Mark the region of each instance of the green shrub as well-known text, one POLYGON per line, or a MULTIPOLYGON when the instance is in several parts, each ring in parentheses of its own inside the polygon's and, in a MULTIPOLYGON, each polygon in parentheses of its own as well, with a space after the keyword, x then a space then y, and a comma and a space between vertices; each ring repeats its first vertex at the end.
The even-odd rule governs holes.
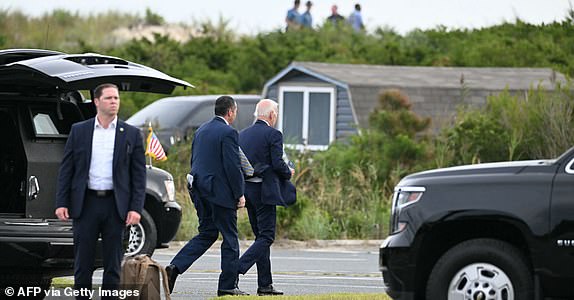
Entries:
POLYGON ((385 228, 388 220, 392 188, 403 175, 420 169, 429 156, 424 133, 429 124, 429 120, 420 118, 410 110, 410 104, 407 97, 397 90, 382 92, 379 105, 371 115, 369 128, 363 129, 361 134, 351 137, 348 142, 335 143, 326 151, 314 153, 305 152, 292 154, 297 162, 296 180, 299 191, 311 199, 316 208, 315 214, 308 216, 304 210, 301 215, 307 226, 312 221, 321 224, 328 217, 332 236, 339 238, 382 238, 385 234, 385 228))
POLYGON ((238 229, 239 239, 252 239, 256 238, 251 227, 246 207, 238 210, 237 217, 238 217, 237 222, 238 229))
POLYGON ((192 203, 186 188, 185 190, 180 188, 181 189, 176 189, 176 199, 178 203, 182 208, 182 219, 176 235, 175 240, 183 241, 187 241, 189 240, 198 233, 199 222, 195 208, 192 203))
POLYGON ((462 111, 458 114, 455 126, 446 130, 437 139, 442 141, 451 148, 453 155, 451 164, 465 164, 481 162, 550 158, 558 156, 574 144, 574 138, 571 133, 574 129, 574 95, 571 82, 563 86, 557 84, 553 90, 546 90, 542 87, 532 88, 524 94, 512 94, 507 91, 489 98, 485 107, 474 111, 462 111))
POLYGON ((455 150, 454 164, 466 164, 506 160, 509 155, 505 143, 508 139, 508 133, 500 124, 497 120, 489 116, 472 112, 462 113, 462 117, 447 135, 455 150))
POLYGON ((296 240, 321 239, 332 239, 335 235, 333 233, 335 230, 330 222, 329 214, 327 212, 320 210, 305 210, 303 214, 299 216, 299 217, 290 229, 289 233, 286 237, 296 240))

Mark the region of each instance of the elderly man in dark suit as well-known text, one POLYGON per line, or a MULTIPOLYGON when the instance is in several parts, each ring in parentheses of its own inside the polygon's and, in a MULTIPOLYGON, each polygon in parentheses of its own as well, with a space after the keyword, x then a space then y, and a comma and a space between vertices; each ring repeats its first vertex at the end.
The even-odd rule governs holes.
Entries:
POLYGON ((119 89, 114 84, 102 84, 94 89, 94 101, 97 111, 96 117, 73 125, 65 147, 63 160, 58 174, 57 200, 55 214, 61 220, 73 219, 73 231, 75 259, 74 267, 75 289, 91 288, 96 246, 100 234, 102 238, 104 268, 102 288, 111 291, 119 288, 121 264, 124 251, 122 243, 124 230, 127 225, 139 223, 144 202, 146 181, 145 158, 142 139, 139 129, 129 125, 118 119, 117 115, 120 105, 119 89))
POLYGON ((289 180, 293 173, 283 159, 283 138, 281 132, 274 128, 278 115, 278 103, 268 99, 263 99, 256 105, 256 112, 257 120, 253 125, 243 130, 239 136, 239 144, 259 175, 246 180, 245 192, 248 214, 252 229, 256 237, 255 241, 241 257, 239 263, 239 274, 245 274, 256 262, 258 278, 258 295, 280 295, 284 293, 277 290, 272 286, 270 255, 270 247, 275 238, 276 220, 276 205, 284 205, 279 183, 280 180, 289 180))
POLYGON ((230 126, 236 118, 237 106, 233 98, 226 96, 222 96, 215 101, 215 117, 210 121, 202 125, 195 133, 192 144, 191 171, 193 178, 191 196, 196 209, 199 220, 199 233, 182 248, 166 268, 168 275, 170 292, 172 292, 177 276, 187 270, 199 257, 205 253, 218 238, 220 232, 224 238, 221 247, 221 271, 218 284, 217 296, 234 295, 247 295, 237 288, 239 257, 239 248, 237 224, 237 209, 245 206, 244 189, 244 181, 241 169, 237 131, 230 126))

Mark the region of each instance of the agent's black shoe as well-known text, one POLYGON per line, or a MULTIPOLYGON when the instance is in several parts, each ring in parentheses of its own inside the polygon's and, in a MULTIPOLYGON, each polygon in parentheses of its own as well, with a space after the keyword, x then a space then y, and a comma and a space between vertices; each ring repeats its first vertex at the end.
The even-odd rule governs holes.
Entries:
POLYGON ((179 271, 175 265, 169 264, 171 265, 166 266, 165 269, 167 274, 168 280, 168 285, 169 293, 171 294, 173 291, 175 284, 175 282, 179 274, 179 271))
POLYGON ((283 295, 284 293, 284 292, 277 290, 271 284, 265 287, 261 287, 257 289, 257 294, 260 296, 264 296, 283 295))
POLYGON ((250 295, 247 293, 242 291, 237 288, 233 288, 235 289, 225 290, 218 290, 217 292, 217 296, 221 297, 222 296, 229 296, 227 295, 236 296, 250 295))

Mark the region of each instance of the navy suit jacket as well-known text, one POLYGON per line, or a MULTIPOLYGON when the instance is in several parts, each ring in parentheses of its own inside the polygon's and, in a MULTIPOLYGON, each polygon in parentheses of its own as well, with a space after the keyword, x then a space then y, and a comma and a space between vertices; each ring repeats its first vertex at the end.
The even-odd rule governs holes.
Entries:
MULTIPOLYGON (((144 205, 146 182, 145 157, 142 139, 140 130, 118 119, 117 123, 113 157, 113 181, 116 206, 120 218, 126 219, 128 211, 135 211, 141 214, 144 205)), ((92 145, 95 117, 73 125, 65 147, 63 159, 59 170, 56 207, 67 207, 71 218, 80 218, 86 191, 88 187, 88 181, 92 150, 92 145)))
POLYGON ((239 155, 238 134, 234 128, 226 124, 222 118, 218 117, 214 117, 211 121, 204 123, 195 133, 192 144, 191 169, 191 173, 194 177, 193 184, 193 189, 197 191, 200 197, 204 198, 214 204, 228 208, 237 208, 238 199, 244 194, 244 181, 240 163, 239 155))
POLYGON ((259 176, 263 177, 261 199, 264 204, 285 206, 287 204, 284 198, 284 194, 281 187, 286 184, 293 188, 290 192, 294 194, 294 188, 291 184, 286 182, 291 178, 291 171, 283 159, 283 140, 282 133, 278 130, 268 125, 263 120, 257 120, 254 124, 242 131, 239 136, 239 144, 249 160, 254 167, 259 176))

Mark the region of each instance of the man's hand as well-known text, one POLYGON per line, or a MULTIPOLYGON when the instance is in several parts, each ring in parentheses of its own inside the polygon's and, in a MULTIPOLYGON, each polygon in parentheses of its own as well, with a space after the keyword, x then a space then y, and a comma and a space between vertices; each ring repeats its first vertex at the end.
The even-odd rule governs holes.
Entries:
POLYGON ((237 208, 241 208, 245 207, 245 197, 243 196, 242 195, 239 199, 237 206, 237 208))
POLYGON ((60 220, 65 221, 69 219, 69 217, 68 208, 64 207, 60 207, 55 210, 55 214, 58 218, 60 220))
POLYGON ((140 222, 141 216, 138 212, 134 211, 129 211, 127 215, 126 222, 126 226, 138 224, 140 222))
POLYGON ((291 168, 289 168, 291 173, 292 178, 293 177, 295 172, 295 169, 291 168))

